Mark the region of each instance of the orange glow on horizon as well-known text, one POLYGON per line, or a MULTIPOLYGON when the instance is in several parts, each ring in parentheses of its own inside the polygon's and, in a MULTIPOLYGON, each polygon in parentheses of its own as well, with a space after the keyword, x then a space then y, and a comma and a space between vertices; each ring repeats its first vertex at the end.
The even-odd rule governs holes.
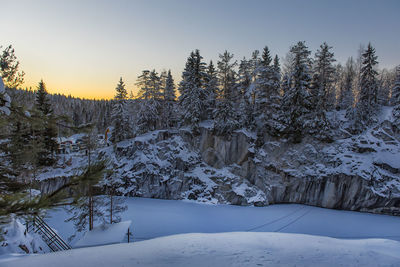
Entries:
MULTIPOLYGON (((63 83, 54 82, 43 79, 43 81, 49 94, 59 94, 63 95, 67 97, 70 96, 76 98, 94 100, 109 100, 114 98, 115 93, 115 89, 117 82, 113 85, 109 86, 97 84, 87 85, 73 84, 69 84, 66 86, 62 85, 63 83)), ((21 89, 36 90, 40 79, 36 82, 33 82, 25 78, 25 82, 20 87, 21 89)), ((133 87, 126 86, 129 97, 131 90, 135 97, 139 89, 133 87)))

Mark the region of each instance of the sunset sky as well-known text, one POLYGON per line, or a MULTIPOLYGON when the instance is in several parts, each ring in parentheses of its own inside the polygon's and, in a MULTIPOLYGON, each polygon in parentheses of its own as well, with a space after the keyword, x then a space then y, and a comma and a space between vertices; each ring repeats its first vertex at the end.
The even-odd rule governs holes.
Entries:
POLYGON ((250 56, 252 51, 268 45, 272 53, 283 57, 294 43, 303 39, 314 53, 321 43, 325 41, 332 46, 337 60, 344 63, 349 56, 356 56, 359 45, 371 42, 376 49, 381 68, 392 68, 400 63, 400 0, 371 1, 365 0, 354 1, 344 0, 337 1, 314 0, 272 1, 242 0, 149 0, 137 1, 41 0, 0 0, 1 6, 0 18, 1 28, 0 46, 14 45, 17 56, 21 63, 21 69, 26 72, 24 87, 36 87, 40 79, 44 80, 50 92, 89 98, 112 98, 120 75, 127 84, 127 90, 136 92, 135 84, 137 76, 145 69, 172 70, 175 81, 179 81, 187 57, 192 50, 198 48, 206 61, 217 60, 219 54, 226 49, 234 54, 237 60, 250 56))

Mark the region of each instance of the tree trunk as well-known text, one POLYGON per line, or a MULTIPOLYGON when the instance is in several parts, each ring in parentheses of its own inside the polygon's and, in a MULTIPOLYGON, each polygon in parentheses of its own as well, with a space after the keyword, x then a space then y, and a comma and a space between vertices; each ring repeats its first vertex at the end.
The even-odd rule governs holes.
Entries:
POLYGON ((111 190, 110 199, 110 224, 114 223, 113 222, 113 193, 111 190))

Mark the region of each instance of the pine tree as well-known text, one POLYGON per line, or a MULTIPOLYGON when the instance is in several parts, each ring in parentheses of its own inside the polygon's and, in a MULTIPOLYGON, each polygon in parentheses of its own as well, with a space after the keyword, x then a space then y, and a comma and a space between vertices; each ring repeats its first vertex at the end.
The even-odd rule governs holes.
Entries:
POLYGON ((392 74, 396 74, 395 73, 386 69, 383 69, 379 74, 378 85, 377 85, 379 89, 378 94, 378 104, 385 105, 385 106, 389 105, 390 95, 391 90, 394 82, 395 75, 392 74))
POLYGON ((255 105, 255 87, 252 81, 252 76, 253 72, 252 67, 252 62, 243 58, 239 64, 238 77, 238 86, 240 106, 239 107, 239 125, 252 129, 255 125, 255 117, 254 113, 255 105))
POLYGON ((375 107, 377 103, 378 90, 377 77, 378 74, 376 70, 377 63, 377 57, 375 54, 375 50, 369 42, 367 49, 362 55, 362 61, 360 85, 360 94, 356 112, 357 115, 355 121, 355 131, 359 131, 363 130, 366 124, 370 123, 374 113, 375 107))
POLYGON ((175 101, 176 97, 175 86, 173 78, 171 74, 171 71, 169 70, 166 77, 163 98, 164 96, 163 115, 163 120, 164 126, 168 128, 175 124, 176 119, 175 106, 175 101))
POLYGON ((39 143, 43 143, 42 149, 38 151, 39 165, 51 166, 56 161, 55 156, 58 146, 56 139, 58 134, 58 130, 56 126, 56 119, 53 113, 47 91, 45 83, 41 79, 37 88, 36 96, 35 109, 39 112, 33 112, 33 116, 40 122, 36 127, 33 127, 33 131, 36 132, 35 137, 39 143))
POLYGON ((52 111, 50 102, 47 96, 48 96, 48 94, 45 83, 41 80, 37 88, 36 97, 36 101, 35 105, 37 110, 41 111, 45 116, 46 116, 53 112, 52 111))
POLYGON ((185 68, 182 74, 182 80, 179 85, 179 90, 180 94, 179 99, 179 105, 182 116, 181 121, 183 125, 188 125, 192 127, 192 129, 197 129, 200 122, 205 116, 206 107, 205 104, 206 93, 204 89, 204 80, 206 76, 205 68, 205 64, 202 60, 199 50, 194 50, 196 51, 192 52, 187 60, 185 68))
POLYGON ((139 97, 140 103, 138 121, 139 132, 142 133, 160 128, 162 124, 160 120, 161 116, 161 105, 162 97, 161 86, 161 82, 160 78, 155 70, 151 71, 146 70, 138 77, 137 84, 140 87, 138 99, 139 97))
POLYGON ((329 141, 331 140, 330 133, 331 126, 326 116, 326 112, 335 106, 335 97, 334 84, 336 71, 333 65, 334 60, 334 54, 330 51, 331 47, 324 42, 317 51, 315 55, 313 79, 310 85, 313 107, 313 115, 308 124, 308 133, 312 134, 316 138, 322 140, 329 141))
MULTIPOLYGON (((64 221, 68 222, 72 221, 77 232, 81 232, 87 229, 91 231, 94 227, 95 217, 102 221, 103 226, 106 222, 106 218, 103 210, 104 200, 102 196, 93 196, 93 186, 99 183, 104 176, 106 167, 106 161, 96 161, 87 166, 89 167, 80 175, 73 177, 69 182, 58 189, 51 194, 57 194, 61 191, 67 189, 74 191, 74 196, 72 204, 67 209, 68 213, 72 215, 64 221)), ((75 237, 75 234, 69 238, 70 240, 75 237)))
POLYGON ((282 111, 283 109, 286 125, 285 133, 289 134, 293 141, 297 142, 301 141, 304 127, 306 124, 312 108, 311 97, 309 91, 311 76, 310 72, 311 66, 311 60, 309 57, 311 53, 308 49, 304 42, 300 41, 295 46, 291 47, 290 51, 293 55, 293 60, 291 63, 292 73, 290 73, 290 84, 282 100, 282 111))
MULTIPOLYGON (((19 72, 19 61, 17 61, 17 59, 15 55, 15 51, 12 47, 11 45, 4 50, 0 56, 0 75, 2 78, 5 85, 9 88, 15 88, 21 85, 24 81, 24 77, 25 73, 23 71, 19 72)), ((1 45, 0 48, 1 50, 1 45)))
POLYGON ((282 115, 281 104, 282 100, 281 93, 281 73, 279 59, 276 54, 272 68, 270 90, 269 99, 267 108, 266 125, 266 129, 269 134, 275 136, 279 136, 284 128, 283 122, 281 121, 282 115))
POLYGON ((315 55, 314 70, 313 93, 313 98, 314 105, 318 114, 319 115, 328 110, 332 108, 334 103, 334 94, 333 87, 335 68, 334 70, 333 62, 335 62, 334 55, 330 50, 332 47, 329 46, 324 42, 317 51, 315 55))
POLYGON ((132 132, 130 123, 129 118, 127 113, 126 100, 128 95, 126 90, 125 85, 121 77, 119 82, 116 88, 116 94, 114 98, 111 117, 114 127, 112 137, 110 140, 113 142, 119 142, 128 138, 132 137, 132 132))
POLYGON ((338 104, 340 109, 347 109, 352 107, 354 100, 353 89, 354 79, 356 78, 355 65, 354 61, 352 57, 350 57, 346 63, 344 70, 344 74, 340 85, 340 91, 338 99, 338 104))
POLYGON ((220 85, 218 98, 217 107, 214 113, 215 121, 214 127, 217 134, 224 135, 228 135, 239 126, 239 117, 238 110, 237 106, 239 101, 239 92, 238 87, 236 81, 236 73, 234 69, 237 64, 237 61, 231 62, 234 55, 226 51, 224 53, 219 55, 220 60, 218 62, 218 76, 220 85))
POLYGON ((107 195, 105 199, 103 205, 106 207, 105 220, 108 224, 117 223, 121 221, 121 213, 127 210, 127 205, 124 204, 124 199, 120 197, 117 197, 118 192, 118 188, 121 188, 124 182, 119 178, 115 177, 111 172, 102 182, 103 187, 107 195))
POLYGON ((218 82, 217 73, 212 61, 211 60, 207 68, 207 72, 205 78, 205 100, 206 118, 209 119, 213 119, 213 113, 216 107, 216 102, 218 87, 218 82))
POLYGON ((272 85, 273 69, 270 65, 272 61, 268 47, 266 46, 263 51, 262 58, 258 67, 257 71, 258 73, 255 84, 256 84, 255 105, 255 113, 257 126, 260 131, 264 128, 267 114, 267 107, 269 103, 269 97, 272 89, 272 85))
POLYGON ((125 90, 125 85, 122 79, 122 77, 121 76, 118 84, 115 90, 116 90, 116 95, 114 96, 114 100, 118 100, 117 101, 121 100, 123 101, 127 99, 128 94, 126 88, 125 90))

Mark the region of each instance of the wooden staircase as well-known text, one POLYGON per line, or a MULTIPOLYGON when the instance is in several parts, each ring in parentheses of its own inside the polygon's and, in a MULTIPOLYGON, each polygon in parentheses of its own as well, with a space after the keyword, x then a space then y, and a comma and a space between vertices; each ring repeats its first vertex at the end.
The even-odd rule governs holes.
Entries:
POLYGON ((44 220, 38 216, 35 216, 31 222, 27 223, 26 227, 28 232, 32 231, 39 234, 42 238, 43 240, 53 252, 67 250, 71 249, 71 246, 66 243, 44 220))

